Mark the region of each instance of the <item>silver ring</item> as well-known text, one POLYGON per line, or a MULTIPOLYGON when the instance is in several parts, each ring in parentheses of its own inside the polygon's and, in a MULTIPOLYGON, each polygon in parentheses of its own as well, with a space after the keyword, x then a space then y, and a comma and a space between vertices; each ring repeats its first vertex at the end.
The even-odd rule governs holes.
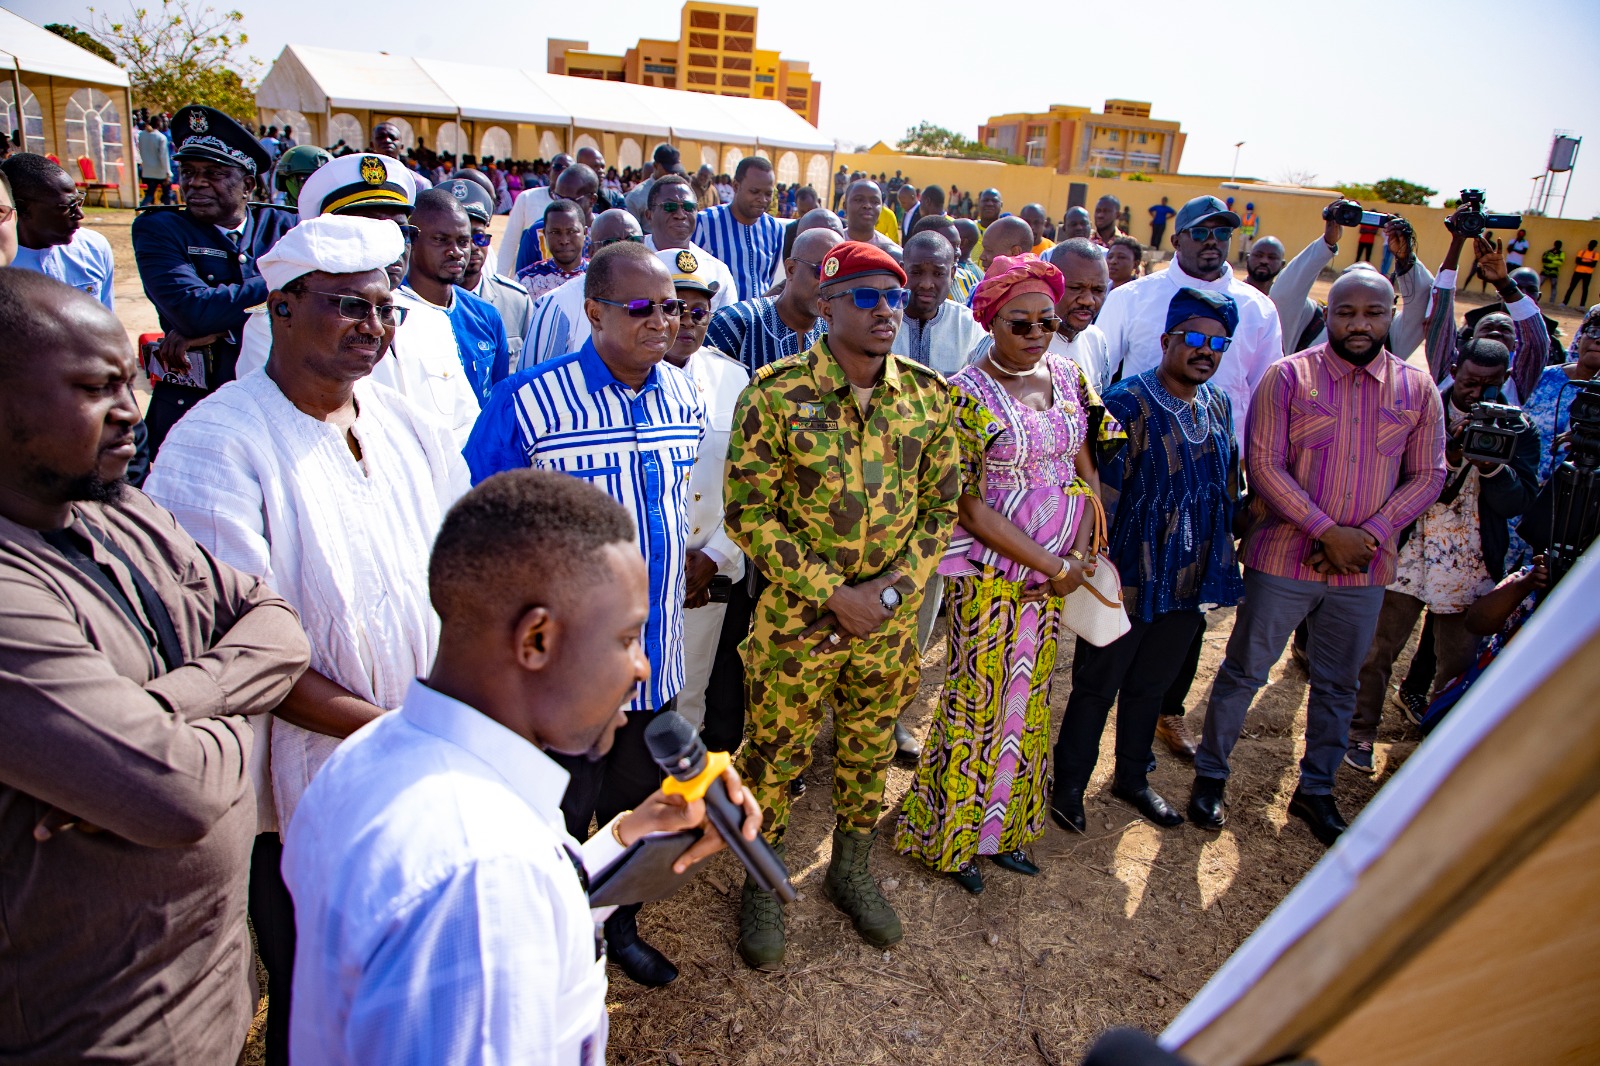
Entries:
POLYGON ((840 642, 840 636, 835 632, 829 634, 829 642, 833 645, 838 645, 840 642))

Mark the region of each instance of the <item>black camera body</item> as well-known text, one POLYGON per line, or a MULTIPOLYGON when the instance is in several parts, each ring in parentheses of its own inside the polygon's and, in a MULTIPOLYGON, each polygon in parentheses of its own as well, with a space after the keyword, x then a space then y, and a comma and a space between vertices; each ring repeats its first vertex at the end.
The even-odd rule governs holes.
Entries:
POLYGON ((1460 198, 1454 224, 1457 232, 1468 239, 1480 236, 1487 230, 1501 229, 1513 231, 1522 227, 1522 215, 1487 213, 1483 210, 1485 194, 1481 189, 1463 189, 1460 193, 1460 198))
POLYGON ((1398 216, 1365 210, 1359 203, 1345 201, 1330 205, 1324 209, 1323 216, 1325 221, 1332 221, 1343 227, 1354 227, 1362 225, 1384 226, 1398 216))
POLYGON ((1474 404, 1462 433, 1462 447, 1466 459, 1480 462, 1502 464, 1510 461, 1516 452, 1519 433, 1530 424, 1520 408, 1496 402, 1500 399, 1499 390, 1492 390, 1485 400, 1474 404))

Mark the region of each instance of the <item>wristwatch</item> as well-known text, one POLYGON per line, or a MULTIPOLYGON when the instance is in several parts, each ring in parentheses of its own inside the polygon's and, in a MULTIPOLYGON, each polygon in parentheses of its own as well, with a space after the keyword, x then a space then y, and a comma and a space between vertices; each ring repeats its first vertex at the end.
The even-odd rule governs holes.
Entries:
POLYGON ((888 610, 892 612, 898 608, 902 601, 900 594, 893 584, 885 587, 880 591, 879 598, 880 604, 888 610))

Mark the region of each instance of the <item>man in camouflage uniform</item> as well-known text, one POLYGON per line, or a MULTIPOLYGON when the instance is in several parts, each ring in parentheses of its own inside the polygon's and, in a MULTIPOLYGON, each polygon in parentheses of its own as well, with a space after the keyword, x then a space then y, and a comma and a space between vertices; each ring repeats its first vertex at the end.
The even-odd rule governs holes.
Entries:
MULTIPOLYGON (((867 871, 894 744, 895 715, 919 684, 916 630, 919 599, 951 534, 958 499, 957 447, 946 384, 935 372, 890 352, 908 295, 905 272, 885 251, 864 243, 845 241, 822 259, 820 305, 829 330, 806 351, 766 366, 740 398, 730 442, 726 529, 769 581, 743 649, 749 688, 749 722, 741 772, 766 812, 767 833, 780 850, 789 812, 788 784, 807 767, 827 702, 833 705, 837 746, 834 797, 837 819, 825 891, 869 942, 881 947, 899 942, 902 926, 867 871)), ((740 954, 754 968, 772 968, 784 958, 783 911, 776 899, 746 880, 741 911, 740 954)))

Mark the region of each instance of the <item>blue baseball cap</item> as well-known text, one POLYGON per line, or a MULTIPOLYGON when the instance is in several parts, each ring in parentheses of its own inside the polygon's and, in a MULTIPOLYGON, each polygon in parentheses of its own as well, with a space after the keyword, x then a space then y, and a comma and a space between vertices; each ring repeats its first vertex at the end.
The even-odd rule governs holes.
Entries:
POLYGON ((1204 195, 1192 199, 1183 205, 1176 216, 1175 227, 1176 231, 1182 231, 1209 220, 1225 221, 1231 226, 1236 228, 1241 225, 1241 218, 1219 198, 1209 195, 1204 195))

